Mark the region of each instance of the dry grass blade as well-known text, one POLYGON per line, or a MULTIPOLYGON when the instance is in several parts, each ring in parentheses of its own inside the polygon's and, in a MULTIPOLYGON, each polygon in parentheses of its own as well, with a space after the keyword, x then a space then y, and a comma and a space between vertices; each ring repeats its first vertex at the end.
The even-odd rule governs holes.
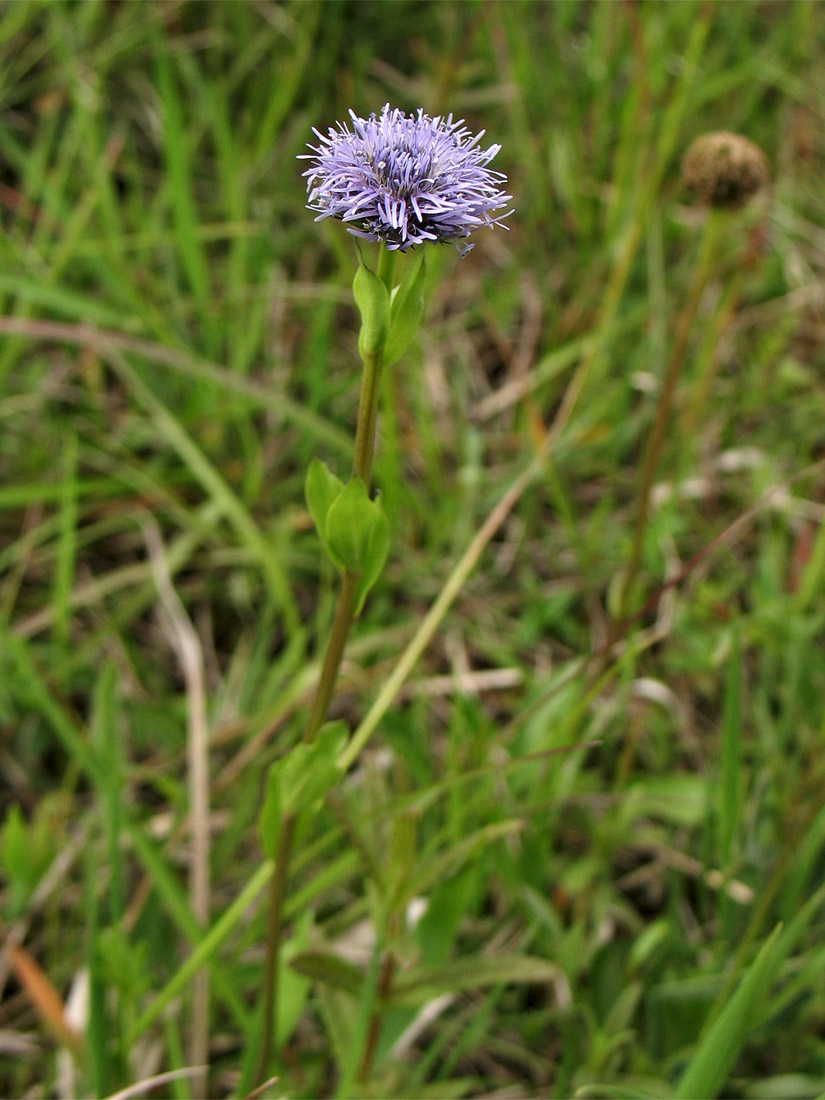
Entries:
POLYGON ((130 1098, 140 1096, 149 1091, 177 1080, 189 1078, 195 1079, 206 1071, 207 1067, 203 1065, 194 1065, 158 1074, 134 1083, 123 1089, 108 1096, 105 1100, 130 1100, 130 1098))
MULTIPOLYGON (((191 810, 192 856, 190 867, 190 890, 192 910, 200 925, 206 929, 210 916, 209 860, 210 856, 209 818, 209 741, 203 652, 198 636, 172 584, 161 535, 155 520, 147 514, 141 521, 155 581, 170 628, 170 639, 179 657, 186 685, 188 706, 187 760, 191 810)), ((203 966, 193 979, 193 1000, 191 1030, 191 1056, 198 1065, 208 1062, 209 992, 208 970, 203 966)), ((198 1093, 205 1093, 206 1070, 194 1082, 198 1093)))
POLYGON ((37 963, 25 949, 9 941, 5 947, 9 954, 12 967, 17 978, 41 1019, 63 1044, 78 1053, 84 1046, 84 1037, 73 1029, 67 1020, 64 1003, 51 982, 37 963))

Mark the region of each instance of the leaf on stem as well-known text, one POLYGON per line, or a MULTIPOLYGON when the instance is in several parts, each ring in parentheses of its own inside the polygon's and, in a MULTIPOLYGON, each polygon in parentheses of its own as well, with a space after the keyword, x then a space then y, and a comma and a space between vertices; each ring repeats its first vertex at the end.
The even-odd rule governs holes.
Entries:
POLYGON ((353 294, 361 316, 361 328, 359 336, 359 351, 362 357, 376 354, 383 348, 390 327, 390 303, 389 292, 380 278, 361 262, 357 270, 353 284, 353 294))
POLYGON ((345 722, 339 720, 325 724, 312 743, 301 742, 270 767, 264 801, 259 820, 259 829, 263 850, 269 858, 274 858, 284 816, 297 816, 303 811, 312 807, 337 781, 341 773, 336 764, 336 760, 347 740, 348 732, 345 722))
POLYGON ((314 458, 309 467, 305 483, 305 495, 308 507, 318 532, 322 540, 326 546, 326 520, 331 505, 344 489, 344 483, 330 471, 328 467, 318 458, 314 458))
POLYGON ((358 576, 355 615, 360 613, 367 593, 377 580, 385 562, 389 546, 389 523, 379 503, 370 499, 364 482, 356 476, 345 486, 319 459, 314 459, 309 468, 305 488, 307 503, 322 542, 337 568, 358 576))
POLYGON ((384 350, 383 365, 388 367, 394 364, 403 354, 411 342, 420 323, 424 310, 424 302, 423 291, 425 279, 425 268, 424 251, 415 255, 400 285, 393 290, 391 301, 391 312, 389 332, 384 350))
POLYGON ((360 478, 354 476, 328 509, 326 520, 326 543, 333 560, 339 567, 359 576, 356 592, 355 615, 360 613, 367 593, 378 579, 387 556, 390 534, 388 521, 379 503, 370 500, 366 487, 360 478))
POLYGON ((782 928, 779 924, 765 941, 741 981, 739 986, 711 1027, 703 1036, 676 1088, 674 1095, 678 1100, 687 1100, 692 1097, 716 1097, 724 1084, 725 1078, 764 1007, 765 1001, 790 945, 781 935, 782 928))
POLYGON ((444 962, 436 967, 414 967, 397 975, 389 1002, 395 1005, 416 1005, 445 992, 454 993, 499 984, 556 984, 563 980, 563 974, 557 964, 540 957, 514 954, 488 957, 461 958, 444 962))
POLYGON ((333 952, 318 950, 309 950, 298 953, 290 960, 289 965, 295 972, 311 979, 320 981, 354 995, 359 991, 363 975, 358 967, 333 952))

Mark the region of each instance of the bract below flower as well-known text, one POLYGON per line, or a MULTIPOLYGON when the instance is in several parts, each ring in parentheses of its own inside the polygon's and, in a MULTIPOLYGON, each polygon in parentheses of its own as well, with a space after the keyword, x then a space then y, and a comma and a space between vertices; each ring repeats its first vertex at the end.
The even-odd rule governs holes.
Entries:
MULTIPOLYGON (((453 115, 430 117, 421 110, 411 116, 386 104, 378 117, 373 113, 366 120, 350 112, 352 130, 345 122, 330 128, 326 136, 313 129, 320 142, 304 159, 314 162, 307 172, 308 207, 318 212, 317 221, 331 216, 343 220, 351 234, 368 240, 384 242, 387 249, 404 251, 426 242, 462 241, 479 227, 500 225, 510 212, 499 214, 512 199, 499 188, 507 177, 486 167, 501 148, 496 143, 483 150, 478 146, 485 131, 473 136, 461 120, 453 121, 453 115)), ((458 246, 463 253, 473 246, 458 246)))

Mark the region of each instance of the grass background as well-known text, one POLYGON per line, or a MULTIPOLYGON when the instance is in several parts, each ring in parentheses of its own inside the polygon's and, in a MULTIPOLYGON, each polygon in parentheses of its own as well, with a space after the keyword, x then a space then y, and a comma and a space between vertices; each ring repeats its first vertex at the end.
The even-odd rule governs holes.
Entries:
MULTIPOLYGON (((376 477, 394 530, 390 562, 353 633, 333 713, 356 727, 469 543, 562 411, 551 455, 498 529, 347 781, 315 813, 299 842, 287 907, 290 966, 280 1014, 290 1042, 269 1095, 814 1097, 825 1091, 825 990, 823 986, 825 507, 823 372, 825 365, 825 11, 821 3, 603 3, 27 2, 0 11, 0 722, 2 729, 0 1092, 6 1096, 105 1095, 145 1076, 189 1065, 193 959, 210 964, 209 1094, 249 1093, 263 955, 265 870, 255 829, 267 767, 298 739, 337 589, 303 504, 303 473, 314 454, 347 475, 358 385, 352 243, 338 224, 312 222, 296 158, 317 127, 391 103, 462 116, 503 146, 497 161, 515 198, 509 232, 480 233, 470 257, 434 250, 426 327, 384 383, 376 477), (768 154, 770 191, 723 221, 695 318, 686 315, 706 218, 681 189, 678 161, 693 137, 711 129, 741 130, 768 154), (630 600, 639 615, 613 635, 639 504, 639 468, 681 317, 692 323, 630 600), (200 699, 209 725, 211 939, 196 921, 188 893, 191 724, 200 699), (394 952, 397 977, 382 1006, 375 988, 383 946, 394 952)), ((192 1096, 182 1077, 155 1094, 192 1096)))

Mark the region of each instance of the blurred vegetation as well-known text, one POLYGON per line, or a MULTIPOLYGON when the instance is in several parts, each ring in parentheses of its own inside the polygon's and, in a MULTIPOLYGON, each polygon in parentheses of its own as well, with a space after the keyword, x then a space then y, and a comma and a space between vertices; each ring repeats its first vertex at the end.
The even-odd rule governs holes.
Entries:
MULTIPOLYGON (((287 911, 290 965, 280 1016, 289 1041, 270 1096, 815 1096, 824 1091, 825 660, 825 418, 825 10, 822 3, 424 2, 18 0, 0 11, 0 766, 2 770, 0 1092, 11 1097, 106 1095, 144 1077, 190 1065, 191 958, 210 966, 209 1095, 250 1093, 265 932, 257 822, 266 768, 299 738, 336 592, 303 501, 303 473, 314 454, 347 475, 358 385, 352 238, 306 212, 300 155, 317 128, 386 103, 462 117, 497 143, 515 204, 509 232, 479 233, 470 256, 434 249, 426 328, 384 384, 376 476, 394 532, 388 567, 355 628, 333 712, 355 728, 482 522, 557 425, 551 456, 502 524, 353 771, 299 837, 287 911), (767 153, 772 184, 741 211, 716 215, 713 232, 680 184, 680 156, 699 133, 741 131, 767 153), (206 689, 210 746, 212 940, 190 908, 187 731, 198 681, 180 658, 185 624, 206 689), (686 342, 642 528, 640 472, 681 326, 686 342), (396 960, 394 985, 375 997, 383 948, 396 960)), ((192 1096, 184 1076, 153 1095, 192 1096)))

